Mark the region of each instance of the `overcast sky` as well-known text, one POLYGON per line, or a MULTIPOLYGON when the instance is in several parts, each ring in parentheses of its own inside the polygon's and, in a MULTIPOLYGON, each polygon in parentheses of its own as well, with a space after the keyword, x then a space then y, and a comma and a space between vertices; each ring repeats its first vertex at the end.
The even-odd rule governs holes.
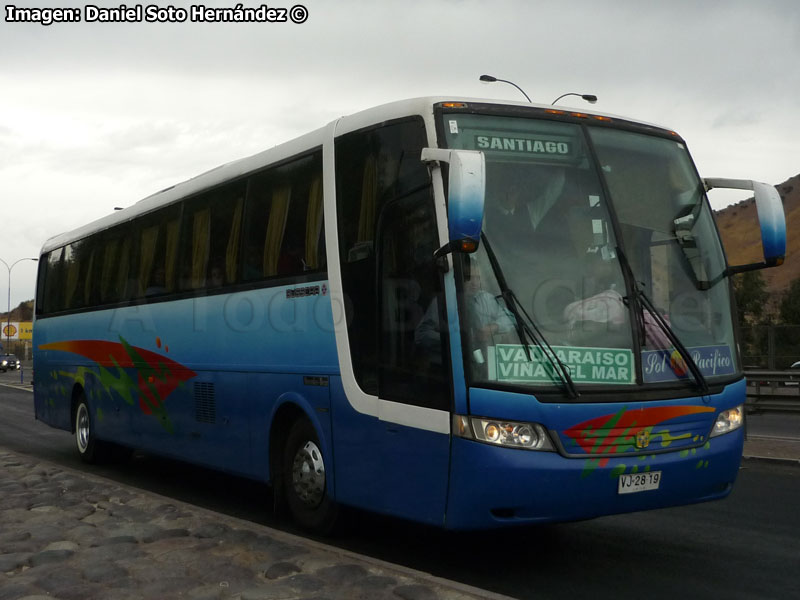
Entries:
MULTIPOLYGON (((46 238, 86 223, 219 164, 256 152, 321 126, 338 116, 397 99, 439 94, 519 100, 523 97, 510 85, 477 81, 484 72, 518 83, 535 102, 548 103, 564 92, 594 93, 600 98, 596 106, 569 104, 662 124, 678 131, 687 140, 701 175, 754 179, 776 184, 800 172, 800 3, 795 0, 571 0, 332 1, 301 0, 309 13, 304 24, 89 23, 41 25, 6 22, 6 9, 0 17, 0 256, 7 263, 37 255, 46 238)), ((12 307, 34 295, 36 263, 20 262, 12 272, 12 307)), ((120 2, 42 2, 14 1, 16 7, 54 7, 119 6, 120 2)), ((0 267, 0 311, 6 310, 7 271, 0 267)), ((190 3, 172 0, 152 3, 161 7, 187 7, 190 3)), ((296 0, 276 0, 268 6, 291 8, 296 0)), ((237 3, 206 1, 206 6, 234 7, 237 3)), ((245 7, 260 6, 260 0, 242 0, 245 7)), ((711 197, 717 208, 731 200, 711 197)))

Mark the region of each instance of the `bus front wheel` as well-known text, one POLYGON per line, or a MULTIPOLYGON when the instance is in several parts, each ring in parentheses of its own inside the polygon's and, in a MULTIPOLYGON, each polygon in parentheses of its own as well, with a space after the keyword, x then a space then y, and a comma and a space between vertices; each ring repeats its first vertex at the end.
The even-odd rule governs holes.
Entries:
POLYGON ((327 534, 333 531, 337 521, 339 511, 338 506, 328 495, 326 485, 326 462, 315 429, 307 419, 300 419, 293 424, 287 437, 283 459, 283 486, 287 506, 296 523, 306 530, 327 534))

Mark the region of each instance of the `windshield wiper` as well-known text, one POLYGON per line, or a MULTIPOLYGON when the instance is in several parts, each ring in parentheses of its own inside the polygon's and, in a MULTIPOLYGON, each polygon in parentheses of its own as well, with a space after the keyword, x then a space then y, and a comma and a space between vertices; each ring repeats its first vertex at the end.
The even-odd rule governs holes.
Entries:
POLYGON ((526 354, 528 361, 532 361, 528 340, 532 340, 540 349, 542 353, 555 368, 554 369, 562 381, 570 399, 576 399, 580 395, 570 374, 568 368, 559 358, 515 294, 508 285, 501 267, 487 238, 482 231, 481 236, 489 261, 507 307, 515 318, 515 329, 526 354))
MULTIPOLYGON (((634 295, 635 304, 634 309, 638 314, 645 309, 649 312, 659 327, 679 353, 692 375, 701 394, 706 396, 709 392, 709 387, 707 381, 688 350, 671 327, 663 317, 645 291, 639 286, 629 262, 621 248, 617 246, 617 255, 625 273, 630 282, 634 295)), ((646 335, 644 324, 642 322, 642 343, 644 343, 646 335)))

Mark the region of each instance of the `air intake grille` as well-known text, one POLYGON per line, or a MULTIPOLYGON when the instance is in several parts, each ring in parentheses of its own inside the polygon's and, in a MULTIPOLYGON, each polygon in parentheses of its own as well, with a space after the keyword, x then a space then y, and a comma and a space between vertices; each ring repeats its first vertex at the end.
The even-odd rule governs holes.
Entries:
POLYGON ((210 423, 212 424, 216 422, 216 413, 214 384, 205 382, 194 382, 195 413, 196 421, 203 423, 210 423))

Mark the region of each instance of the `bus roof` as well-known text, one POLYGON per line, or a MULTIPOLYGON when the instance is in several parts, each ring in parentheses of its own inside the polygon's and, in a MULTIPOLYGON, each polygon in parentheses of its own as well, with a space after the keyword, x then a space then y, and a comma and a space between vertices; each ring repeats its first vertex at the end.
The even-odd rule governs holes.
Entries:
MULTIPOLYGON (((157 209, 216 186, 226 181, 243 176, 265 167, 322 146, 327 135, 339 135, 385 121, 411 115, 419 115, 432 118, 434 106, 443 102, 535 108, 542 110, 555 108, 575 113, 575 109, 525 102, 446 96, 430 96, 397 101, 360 111, 337 119, 323 127, 259 153, 223 164, 187 180, 159 191, 138 201, 130 207, 112 213, 78 228, 49 238, 42 247, 41 254, 92 234, 132 220, 157 209)), ((662 126, 591 110, 589 114, 663 130, 668 130, 662 126)))

